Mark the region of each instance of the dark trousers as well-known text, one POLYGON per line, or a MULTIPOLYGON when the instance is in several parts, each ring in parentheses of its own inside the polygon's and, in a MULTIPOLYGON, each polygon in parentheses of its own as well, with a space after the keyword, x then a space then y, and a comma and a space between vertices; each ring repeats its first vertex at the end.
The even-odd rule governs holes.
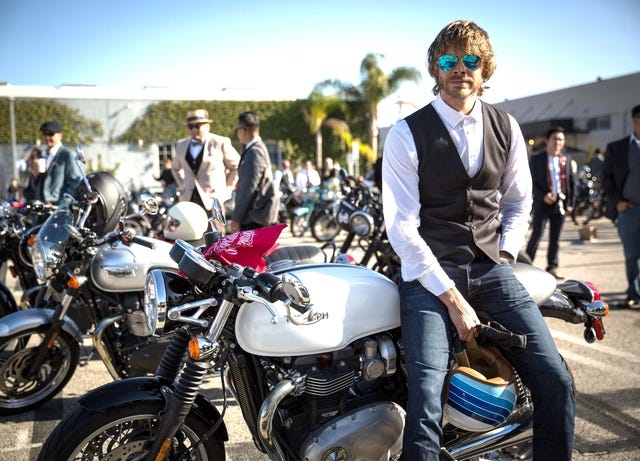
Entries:
POLYGON ((536 252, 545 228, 547 221, 549 221, 549 240, 547 254, 547 269, 553 269, 558 267, 559 239, 565 218, 565 215, 559 214, 556 206, 544 204, 533 207, 532 226, 532 231, 526 248, 526 252, 531 259, 534 260, 536 252))
POLYGON ((640 239, 639 235, 640 231, 640 205, 635 205, 620 213, 616 225, 622 243, 625 260, 625 268, 628 285, 626 294, 628 298, 636 299, 640 299, 640 239))

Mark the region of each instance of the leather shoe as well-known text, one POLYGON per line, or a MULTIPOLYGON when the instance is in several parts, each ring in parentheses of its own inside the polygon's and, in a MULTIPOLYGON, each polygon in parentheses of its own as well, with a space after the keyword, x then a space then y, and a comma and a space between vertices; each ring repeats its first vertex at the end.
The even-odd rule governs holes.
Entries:
POLYGON ((556 268, 550 268, 546 270, 548 271, 547 272, 554 276, 556 279, 557 280, 564 280, 564 277, 558 273, 556 268))

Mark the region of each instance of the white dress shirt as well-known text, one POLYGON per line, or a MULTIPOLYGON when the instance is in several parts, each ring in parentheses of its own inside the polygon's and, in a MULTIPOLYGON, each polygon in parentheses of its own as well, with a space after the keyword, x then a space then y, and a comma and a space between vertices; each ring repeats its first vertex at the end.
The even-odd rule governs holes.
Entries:
MULTIPOLYGON (((389 240, 402 262, 402 276, 405 281, 418 280, 430 292, 437 296, 455 285, 444 271, 431 249, 419 233, 421 206, 419 196, 418 157, 414 140, 406 120, 400 120, 389 132, 385 141, 382 170, 383 180, 383 211, 389 240)), ((532 183, 525 142, 519 126, 513 117, 509 115, 511 126, 511 143, 508 160, 499 186, 502 229, 499 248, 515 257, 524 243, 531 206, 532 183)), ((433 103, 435 110, 443 121, 470 175, 474 176, 482 166, 484 157, 482 107, 479 99, 469 115, 463 115, 448 106, 438 94, 433 103)))
POLYGON ((560 156, 547 153, 548 168, 549 168, 551 180, 552 192, 554 199, 557 199, 558 194, 561 190, 561 175, 560 156))
POLYGON ((58 143, 49 149, 44 149, 47 154, 45 158, 46 164, 46 169, 48 170, 56 154, 62 146, 62 143, 58 143))

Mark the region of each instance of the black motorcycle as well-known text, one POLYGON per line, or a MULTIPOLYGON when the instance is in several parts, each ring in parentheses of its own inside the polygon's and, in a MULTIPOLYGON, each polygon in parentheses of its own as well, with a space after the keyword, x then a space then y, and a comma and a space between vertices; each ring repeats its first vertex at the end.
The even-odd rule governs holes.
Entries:
POLYGON ((590 168, 585 164, 581 169, 576 185, 575 194, 575 203, 571 215, 573 223, 577 225, 579 224, 586 225, 592 220, 597 219, 603 216, 605 201, 605 197, 601 182, 601 178, 592 175, 590 168))
POLYGON ((20 207, 14 207, 7 203, 0 204, 0 266, 3 279, 0 283, 0 318, 12 312, 16 312, 19 307, 13 294, 4 281, 7 275, 17 278, 20 289, 24 292, 38 286, 39 282, 33 268, 29 251, 29 238, 37 233, 40 227, 39 223, 45 220, 57 207, 36 201, 20 207))
POLYGON ((376 188, 370 187, 367 183, 347 176, 348 192, 341 201, 336 214, 338 225, 348 233, 339 249, 338 259, 343 258, 347 255, 354 255, 357 248, 363 256, 355 261, 359 265, 368 267, 384 275, 395 283, 399 282, 401 274, 400 270, 401 266, 400 259, 393 249, 387 237, 382 208, 381 192, 376 188))

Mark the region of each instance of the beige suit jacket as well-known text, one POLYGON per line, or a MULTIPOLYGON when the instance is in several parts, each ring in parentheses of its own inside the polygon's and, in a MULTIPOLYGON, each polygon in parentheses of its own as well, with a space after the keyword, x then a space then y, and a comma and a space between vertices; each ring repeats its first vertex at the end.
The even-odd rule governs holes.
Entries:
POLYGON ((198 188, 203 201, 207 205, 211 202, 211 198, 216 197, 222 204, 231 197, 231 193, 237 180, 237 169, 240 159, 240 155, 232 145, 230 138, 210 133, 205 137, 203 159, 196 176, 186 160, 191 139, 190 137, 179 140, 175 146, 175 156, 172 162, 172 172, 176 182, 177 191, 180 192, 180 201, 187 201, 191 199, 194 189, 198 188))

